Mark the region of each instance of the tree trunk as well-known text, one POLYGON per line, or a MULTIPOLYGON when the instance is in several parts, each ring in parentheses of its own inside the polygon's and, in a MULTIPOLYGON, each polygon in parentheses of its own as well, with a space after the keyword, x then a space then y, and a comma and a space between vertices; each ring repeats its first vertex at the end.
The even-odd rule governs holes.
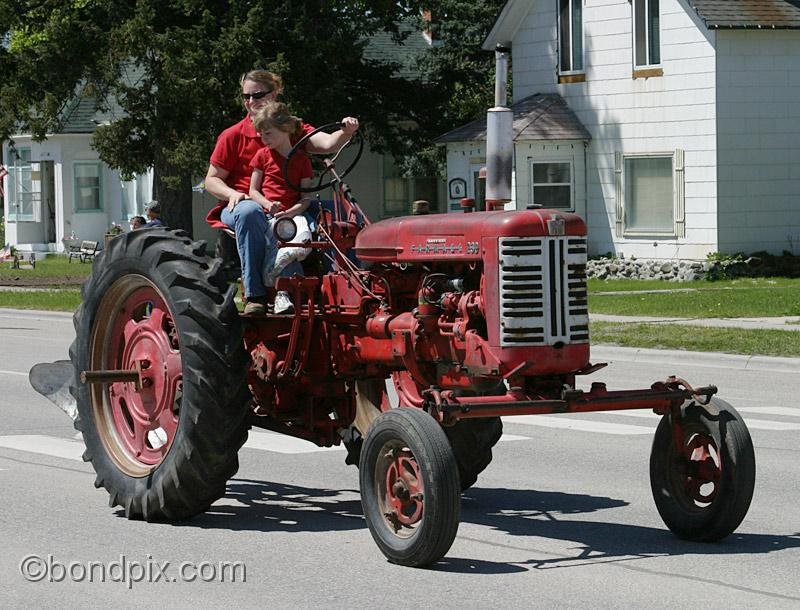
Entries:
POLYGON ((161 205, 161 219, 165 226, 172 228, 179 228, 185 230, 189 235, 193 236, 192 198, 193 194, 191 176, 181 173, 170 167, 168 163, 162 160, 156 163, 154 169, 153 185, 154 197, 161 205))

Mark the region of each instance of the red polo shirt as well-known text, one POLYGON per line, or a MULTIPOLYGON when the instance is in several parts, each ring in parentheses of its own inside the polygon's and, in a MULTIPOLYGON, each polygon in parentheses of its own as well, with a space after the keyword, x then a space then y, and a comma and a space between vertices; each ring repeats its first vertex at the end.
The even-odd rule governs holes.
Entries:
MULTIPOLYGON (((278 152, 265 146, 256 153, 250 164, 251 169, 260 169, 263 173, 263 178, 261 186, 261 192, 268 200, 280 202, 281 211, 289 210, 300 198, 301 193, 291 188, 284 179, 282 169, 286 158, 278 152)), ((303 178, 312 177, 312 169, 311 162, 308 156, 298 153, 293 156, 288 167, 288 173, 289 181, 299 186, 303 178)))
MULTIPOLYGON (((252 170, 250 163, 256 152, 265 146, 255 129, 249 116, 245 116, 240 122, 224 130, 219 136, 210 160, 212 165, 225 170, 229 173, 225 181, 227 185, 239 192, 248 193, 249 189, 252 170)), ((312 132, 314 127, 302 122, 302 136, 312 132)))

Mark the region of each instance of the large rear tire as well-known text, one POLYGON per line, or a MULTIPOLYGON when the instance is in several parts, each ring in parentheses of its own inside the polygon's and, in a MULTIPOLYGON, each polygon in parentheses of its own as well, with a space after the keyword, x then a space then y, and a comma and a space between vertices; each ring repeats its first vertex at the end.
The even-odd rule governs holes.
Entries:
POLYGON ((491 462, 493 458, 492 449, 502 436, 503 427, 500 417, 492 417, 488 418, 462 419, 453 426, 444 429, 453 450, 458 466, 461 491, 465 491, 475 484, 479 475, 491 462))
POLYGON ((658 511, 668 528, 680 538, 702 542, 717 541, 727 536, 737 528, 746 515, 753 495, 756 468, 752 442, 746 426, 734 408, 720 399, 712 398, 711 406, 705 407, 694 402, 687 402, 682 408, 683 446, 677 447, 674 440, 671 414, 664 415, 657 428, 653 443, 650 461, 651 488, 658 511))
POLYGON ((362 505, 367 523, 374 540, 390 562, 415 567, 429 565, 444 556, 451 547, 459 526, 460 498, 457 465, 446 436, 438 423, 424 411, 414 408, 400 408, 382 413, 372 423, 361 450, 359 471, 362 505))
POLYGON ((137 230, 113 239, 94 262, 91 276, 83 288, 83 300, 74 317, 76 337, 70 351, 77 381, 83 371, 141 370, 142 385, 120 380, 99 384, 78 384, 70 389, 77 400, 79 416, 75 425, 86 443, 85 461, 91 462, 97 474, 95 486, 108 490, 110 506, 122 506, 128 518, 152 520, 183 520, 202 512, 225 493, 226 482, 238 469, 237 451, 247 438, 245 419, 247 405, 246 360, 239 317, 233 299, 235 287, 228 287, 220 262, 205 255, 205 242, 192 242, 184 232, 161 229, 137 230))

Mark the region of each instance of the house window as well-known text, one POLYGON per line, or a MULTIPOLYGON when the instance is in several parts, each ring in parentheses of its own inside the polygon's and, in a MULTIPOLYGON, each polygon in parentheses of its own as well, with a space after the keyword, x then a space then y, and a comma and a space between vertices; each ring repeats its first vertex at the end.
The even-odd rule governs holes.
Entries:
POLYGON ((582 72, 584 68, 583 59, 582 0, 559 0, 559 48, 560 52, 559 69, 560 73, 569 73, 582 72))
POLYGON ((624 184, 625 228, 627 232, 655 234, 674 234, 675 212, 673 182, 673 161, 672 156, 625 157, 623 170, 624 184))
POLYGON ((572 196, 572 177, 573 173, 571 163, 567 161, 537 161, 531 160, 531 203, 546 208, 572 209, 573 205, 572 196))
POLYGON ((405 177, 401 175, 394 160, 391 156, 384 156, 384 190, 383 217, 397 216, 410 214, 412 202, 419 199, 426 199, 429 203, 429 208, 431 213, 438 211, 439 189, 439 180, 435 177, 420 176, 410 177, 405 177))
POLYGON ((659 0, 633 0, 634 65, 635 69, 657 66, 661 64, 660 51, 659 0))
POLYGON ((401 176, 393 159, 391 156, 385 155, 383 159, 384 173, 384 204, 383 215, 384 217, 401 215, 406 214, 411 202, 409 195, 408 181, 401 176))
POLYGON ((38 221, 41 198, 41 188, 39 164, 31 162, 31 150, 27 148, 18 148, 15 156, 12 152, 12 162, 8 168, 8 190, 7 195, 9 212, 8 221, 38 221))
POLYGON ((76 212, 93 211, 98 211, 102 209, 101 167, 99 163, 93 162, 80 162, 74 164, 74 208, 76 212))

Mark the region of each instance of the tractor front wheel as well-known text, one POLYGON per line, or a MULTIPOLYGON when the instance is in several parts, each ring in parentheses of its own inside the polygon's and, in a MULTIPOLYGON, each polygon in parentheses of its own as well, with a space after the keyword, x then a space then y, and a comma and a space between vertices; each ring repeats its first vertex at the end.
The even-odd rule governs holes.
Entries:
POLYGON ((450 548, 458 530, 460 507, 460 492, 457 465, 447 437, 439 424, 424 411, 414 408, 399 408, 380 414, 371 425, 361 451, 359 475, 363 510, 371 534, 384 555, 393 563, 415 567, 429 565, 444 556, 450 548))
POLYGON ((745 424, 734 408, 720 399, 712 398, 710 405, 703 406, 691 401, 683 405, 679 431, 674 429, 671 414, 664 415, 657 428, 653 443, 650 461, 651 488, 658 511, 668 528, 680 538, 700 542, 710 542, 720 540, 734 531, 745 517, 753 495, 755 476, 755 460, 752 442, 745 424))

